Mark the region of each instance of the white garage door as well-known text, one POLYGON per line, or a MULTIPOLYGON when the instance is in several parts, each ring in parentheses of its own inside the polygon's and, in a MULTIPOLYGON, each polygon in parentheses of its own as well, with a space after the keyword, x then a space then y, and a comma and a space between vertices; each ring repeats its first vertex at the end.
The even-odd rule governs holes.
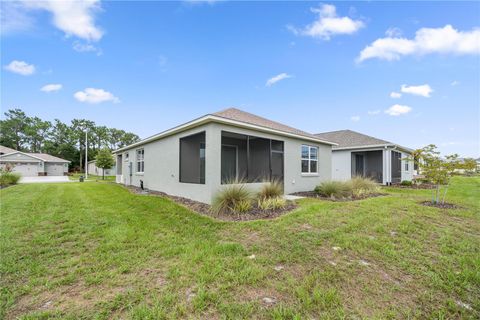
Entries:
POLYGON ((45 166, 47 174, 47 176, 63 176, 63 164, 46 163, 45 166))
POLYGON ((38 164, 36 163, 15 163, 15 164, 12 171, 20 174, 23 176, 38 176, 38 164))

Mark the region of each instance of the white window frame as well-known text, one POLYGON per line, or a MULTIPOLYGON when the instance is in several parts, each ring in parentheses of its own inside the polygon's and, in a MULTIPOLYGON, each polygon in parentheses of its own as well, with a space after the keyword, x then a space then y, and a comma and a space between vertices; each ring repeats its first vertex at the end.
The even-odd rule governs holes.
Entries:
POLYGON ((129 152, 126 152, 124 155, 124 161, 127 162, 129 161, 129 152))
POLYGON ((136 158, 135 159, 136 167, 135 165, 136 173, 141 174, 145 173, 144 172, 144 149, 142 148, 138 149, 136 149, 135 154, 136 158), (139 164, 141 164, 141 172, 139 169, 139 164), (140 160, 140 156, 141 154, 141 158, 140 160))
POLYGON ((308 171, 303 173, 302 169, 303 171, 302 165, 301 165, 301 174, 304 175, 314 175, 314 176, 318 175, 319 152, 319 150, 318 146, 304 145, 302 145, 300 150, 301 154, 301 164, 302 164, 303 161, 308 161, 308 171), (311 171, 311 162, 314 162, 313 161, 317 162, 315 167, 316 171, 314 172, 311 171), (308 153, 307 157, 304 157, 303 153, 303 149, 304 147, 308 148, 308 153), (316 159, 312 159, 312 149, 316 149, 316 159))

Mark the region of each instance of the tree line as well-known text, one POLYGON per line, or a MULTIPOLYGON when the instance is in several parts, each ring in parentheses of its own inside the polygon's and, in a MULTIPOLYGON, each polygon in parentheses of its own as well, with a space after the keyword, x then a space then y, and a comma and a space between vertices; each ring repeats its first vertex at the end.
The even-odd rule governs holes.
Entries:
POLYGON ((52 122, 43 120, 38 117, 29 117, 20 109, 11 109, 4 113, 4 120, 0 120, 0 145, 24 152, 42 153, 46 153, 71 161, 71 168, 82 171, 84 168, 85 159, 84 161, 85 148, 88 148, 88 160, 93 160, 101 149, 115 150, 141 140, 136 134, 119 129, 96 125, 95 122, 84 119, 74 119, 68 124, 56 119, 52 122), (85 136, 85 131, 88 131, 88 145, 86 145, 85 136))

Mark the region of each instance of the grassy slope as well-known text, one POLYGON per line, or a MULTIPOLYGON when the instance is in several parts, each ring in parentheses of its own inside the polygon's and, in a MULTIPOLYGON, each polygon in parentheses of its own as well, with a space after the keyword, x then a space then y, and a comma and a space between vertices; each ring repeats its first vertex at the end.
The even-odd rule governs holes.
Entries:
POLYGON ((312 199, 302 200, 300 209, 276 220, 239 223, 218 222, 191 212, 165 199, 131 194, 120 186, 100 183, 85 183, 21 185, 1 190, 1 230, 0 247, 1 297, 0 318, 22 316, 26 318, 111 318, 122 317, 143 319, 204 317, 209 318, 304 318, 308 317, 335 318, 359 316, 369 318, 479 318, 480 300, 480 178, 455 178, 448 200, 463 206, 464 210, 443 210, 421 206, 416 202, 430 198, 430 190, 390 190, 389 196, 348 203, 336 203, 312 199), (262 300, 265 296, 277 299, 276 305, 266 306, 262 300), (460 302, 470 305, 472 310, 459 306, 460 302), (284 266, 282 271, 275 271, 274 266, 284 266), (247 258, 254 253, 255 259, 247 258))

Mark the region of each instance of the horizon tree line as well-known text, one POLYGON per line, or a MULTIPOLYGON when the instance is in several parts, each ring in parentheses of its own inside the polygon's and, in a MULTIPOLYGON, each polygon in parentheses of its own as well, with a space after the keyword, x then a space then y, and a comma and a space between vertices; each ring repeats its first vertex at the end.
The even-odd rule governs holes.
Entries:
POLYGON ((14 149, 19 151, 37 153, 46 153, 71 161, 70 168, 82 171, 84 170, 84 160, 85 148, 88 148, 88 160, 94 160, 99 150, 106 148, 111 151, 128 145, 136 142, 140 140, 139 135, 119 129, 98 125, 93 121, 85 119, 74 119, 68 124, 63 122, 58 119, 52 121, 45 121, 38 117, 29 117, 20 108, 11 109, 4 113, 4 119, 0 120, 0 145, 14 149), (86 146, 85 133, 88 129, 88 144, 86 146))

